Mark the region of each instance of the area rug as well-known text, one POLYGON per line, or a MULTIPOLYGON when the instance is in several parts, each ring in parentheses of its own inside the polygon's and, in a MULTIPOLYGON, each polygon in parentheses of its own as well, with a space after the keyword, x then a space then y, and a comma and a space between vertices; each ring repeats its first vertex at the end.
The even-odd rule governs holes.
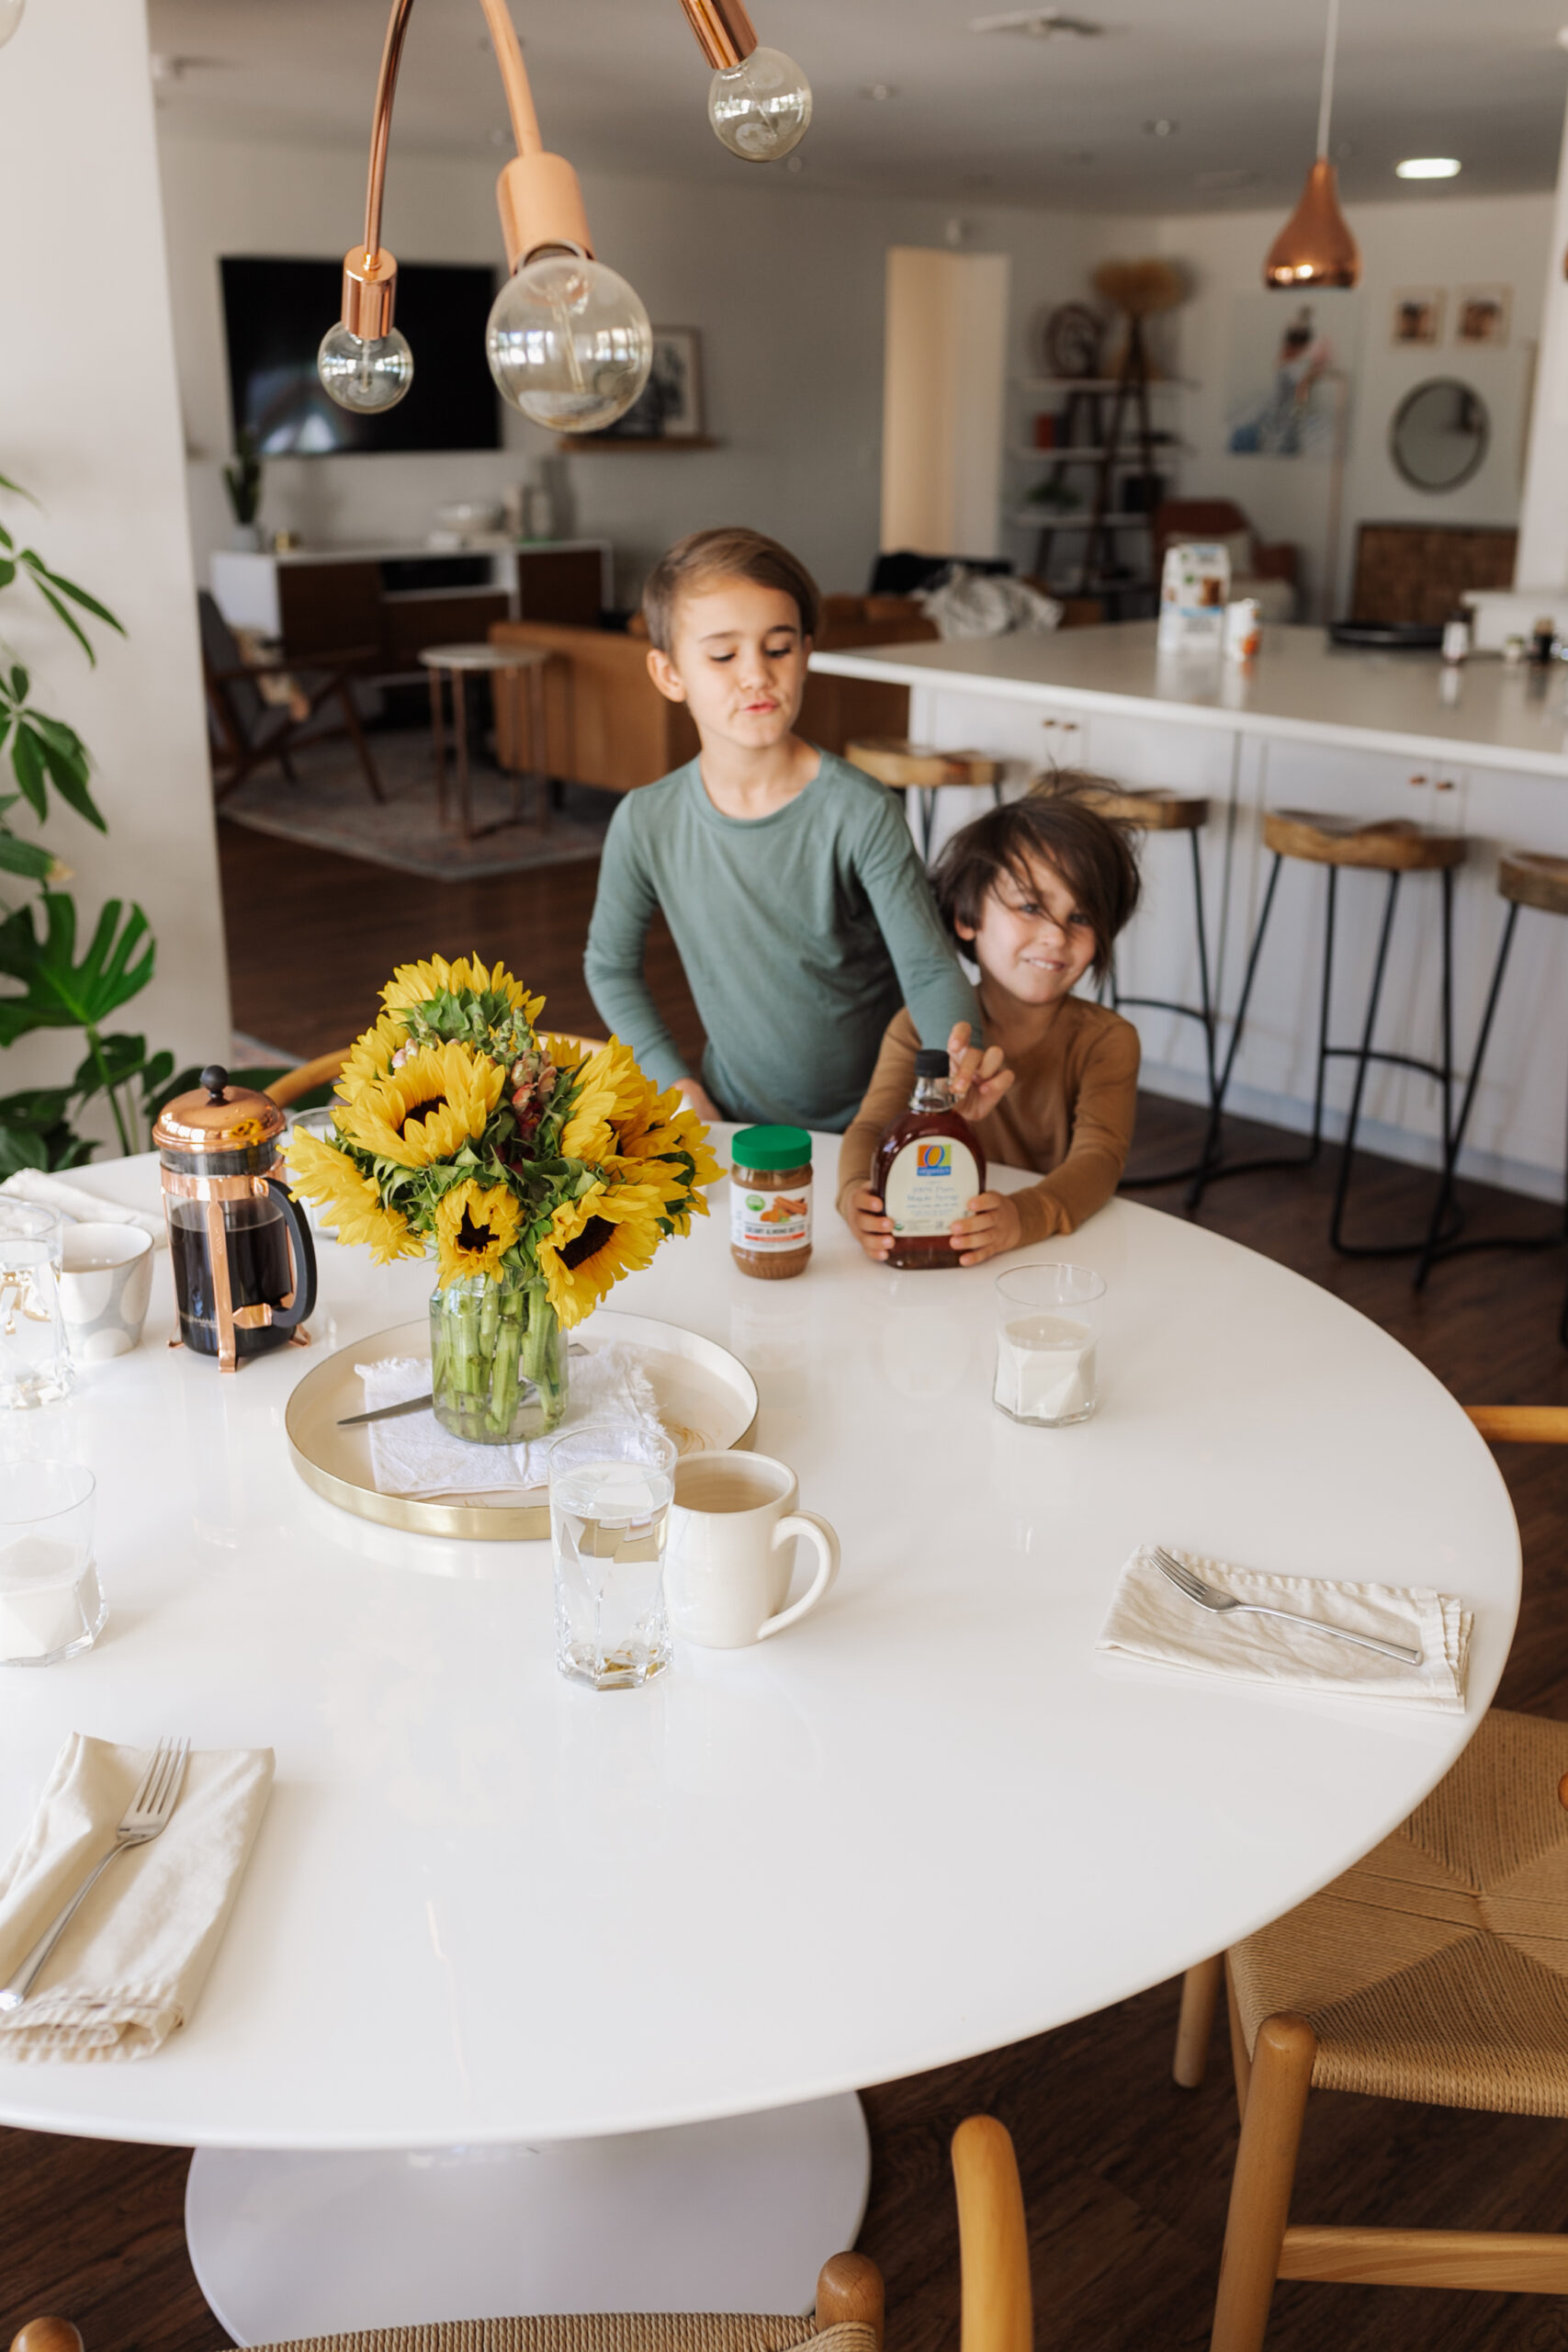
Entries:
POLYGON ((334 741, 296 751, 292 758, 299 782, 292 785, 276 766, 259 772, 220 804, 220 816, 253 830, 351 858, 454 882, 597 858, 615 801, 613 795, 571 790, 570 809, 552 812, 547 826, 538 822, 539 786, 529 780, 521 786, 522 821, 512 822, 513 780, 477 760, 472 774, 473 821, 478 828, 507 820, 465 847, 456 832, 438 824, 433 753, 428 732, 401 729, 374 733, 368 738, 386 797, 384 804, 372 801, 361 767, 351 748, 334 741))

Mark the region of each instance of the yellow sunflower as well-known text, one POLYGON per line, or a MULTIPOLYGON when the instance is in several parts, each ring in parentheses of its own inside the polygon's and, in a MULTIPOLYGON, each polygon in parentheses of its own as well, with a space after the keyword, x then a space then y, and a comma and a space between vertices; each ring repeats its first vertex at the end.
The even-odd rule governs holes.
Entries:
POLYGON ((569 1073, 567 1082, 578 1080, 578 1093, 570 1114, 561 1130, 559 1149, 562 1156, 599 1166, 617 1151, 617 1138, 610 1123, 616 1101, 615 1086, 606 1076, 594 1077, 586 1066, 582 1065, 569 1073))
POLYGON ((500 1102, 507 1075, 502 1068, 455 1043, 421 1049, 380 1080, 369 1083, 336 1114, 340 1129, 363 1150, 408 1169, 428 1166, 451 1158, 466 1142, 478 1140, 500 1102))
POLYGON ((286 1160, 295 1193, 321 1204, 342 1245, 367 1245, 377 1261, 383 1264, 423 1253, 424 1243, 399 1211, 384 1206, 375 1185, 344 1155, 302 1128, 294 1128, 287 1149, 286 1160))
POLYGON ((486 1185, 472 1178, 446 1193, 435 1213, 435 1232, 442 1287, 468 1275, 500 1276, 504 1253, 515 1244, 523 1223, 520 1204, 506 1185, 486 1185))
POLYGON ((458 958, 454 962, 436 956, 398 967, 383 992, 383 1002, 389 1013, 418 1005, 441 993, 472 990, 477 993, 500 993, 532 1025, 546 1000, 531 997, 500 962, 488 968, 478 957, 458 958))
POLYGON ((708 1143, 709 1130, 697 1113, 685 1103, 675 1087, 652 1100, 642 1121, 624 1123, 619 1135, 620 1154, 626 1160, 659 1159, 676 1153, 688 1153, 694 1164, 694 1182, 700 1186, 716 1182, 724 1170, 708 1143))
POLYGON ((399 1015, 384 1012, 370 1029, 355 1041, 345 1059, 335 1091, 341 1102, 352 1102, 368 1085, 385 1078, 390 1070, 394 1055, 407 1041, 407 1028, 399 1015))
POLYGON ((659 1219, 663 1211, 660 1193, 653 1184, 626 1184, 612 1188, 598 1182, 581 1199, 561 1204, 552 1216, 549 1230, 537 1248, 538 1261, 550 1303, 563 1328, 571 1329, 592 1312, 621 1276, 649 1265, 661 1239, 659 1219))
POLYGON ((606 1114, 618 1137, 645 1121, 659 1093, 640 1069, 630 1048, 613 1035, 607 1045, 596 1050, 580 1069, 583 1085, 609 1091, 611 1104, 606 1114))

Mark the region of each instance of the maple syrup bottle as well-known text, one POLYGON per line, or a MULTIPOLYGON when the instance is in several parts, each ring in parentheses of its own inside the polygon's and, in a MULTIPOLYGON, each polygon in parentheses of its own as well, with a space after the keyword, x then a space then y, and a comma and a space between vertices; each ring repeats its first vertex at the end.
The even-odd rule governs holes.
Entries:
POLYGON ((953 1106, 949 1057, 945 1049, 921 1049, 917 1053, 915 1084, 907 1111, 888 1128, 876 1149, 869 1186, 882 1200, 894 1227, 894 1246, 885 1263, 901 1271, 959 1266, 959 1254, 952 1248, 951 1227, 984 1188, 985 1157, 973 1127, 953 1106))

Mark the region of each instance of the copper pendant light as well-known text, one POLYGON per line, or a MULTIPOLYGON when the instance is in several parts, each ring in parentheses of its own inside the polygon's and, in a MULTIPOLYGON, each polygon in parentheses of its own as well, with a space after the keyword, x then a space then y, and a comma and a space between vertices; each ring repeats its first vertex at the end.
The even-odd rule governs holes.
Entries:
POLYGON ((1327 153, 1340 0, 1328 0, 1316 156, 1298 206, 1270 248, 1263 266, 1264 284, 1270 288, 1354 288, 1361 274, 1359 250, 1338 203, 1336 172, 1327 153))

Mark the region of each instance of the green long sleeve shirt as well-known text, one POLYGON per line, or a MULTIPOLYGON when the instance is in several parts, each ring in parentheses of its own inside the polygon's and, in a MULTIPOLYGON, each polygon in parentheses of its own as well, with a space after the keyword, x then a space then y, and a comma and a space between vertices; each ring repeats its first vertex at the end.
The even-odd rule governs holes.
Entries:
POLYGON ((864 773, 825 752, 816 778, 788 805, 757 820, 728 818, 709 800, 696 760, 623 798, 608 831, 584 962, 585 978, 600 1015, 662 1088, 691 1073, 644 979, 645 935, 658 905, 673 936, 708 1039, 701 1080, 730 1118, 842 1131, 853 1117, 871 1078, 886 1023, 906 1003, 923 1043, 944 1046, 954 1022, 979 1023, 978 1007, 939 917, 899 801, 864 773))

